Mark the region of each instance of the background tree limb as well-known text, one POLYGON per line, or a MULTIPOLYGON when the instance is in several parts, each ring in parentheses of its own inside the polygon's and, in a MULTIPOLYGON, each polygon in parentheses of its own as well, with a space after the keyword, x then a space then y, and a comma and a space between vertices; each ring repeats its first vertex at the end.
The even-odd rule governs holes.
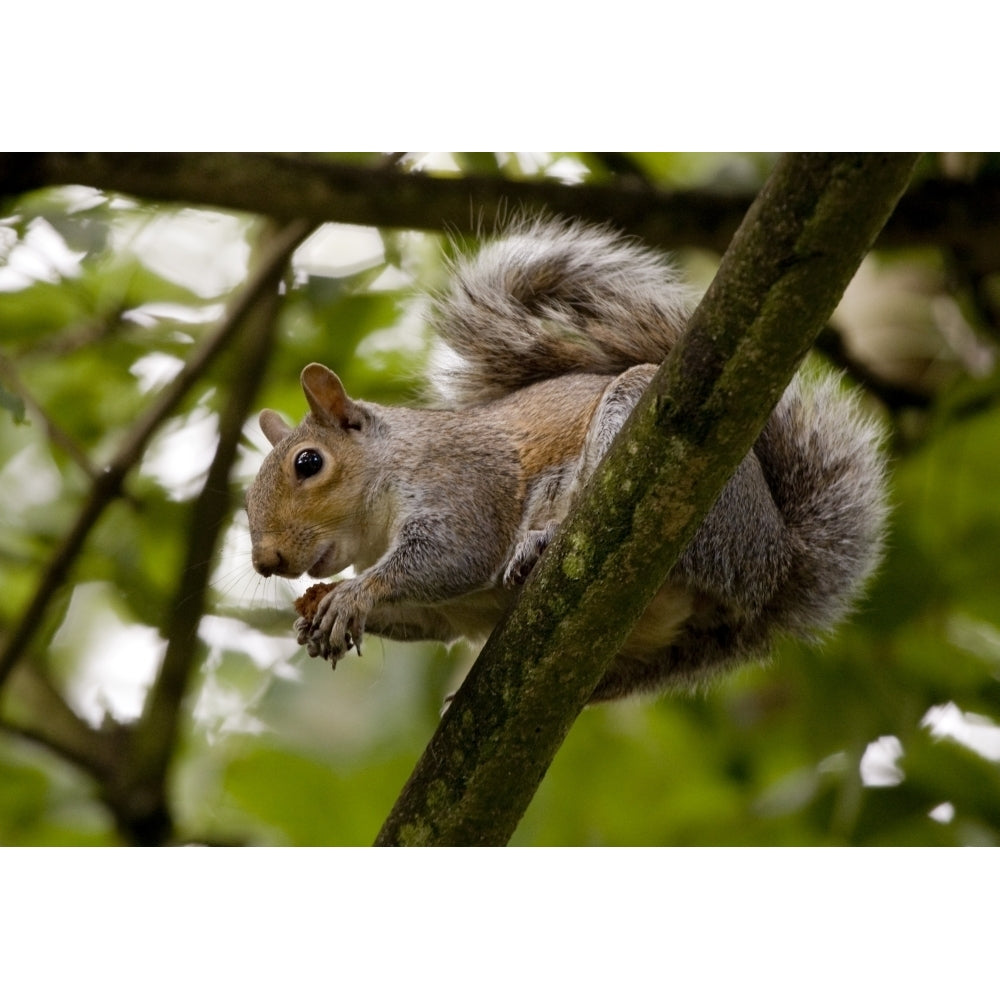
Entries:
POLYGON ((798 154, 782 158, 742 224, 722 262, 718 276, 579 503, 539 565, 512 614, 491 636, 378 835, 377 845, 503 844, 509 839, 563 739, 623 641, 746 452, 907 185, 918 157, 912 155, 798 154))
MULTIPOLYGON (((0 153, 0 197, 52 185, 82 184, 157 201, 211 205, 285 219, 298 218, 400 228, 443 229, 467 233, 492 228, 514 209, 541 210, 615 224, 653 244, 668 247, 697 246, 723 253, 752 201, 752 195, 702 190, 662 190, 629 174, 609 183, 576 185, 493 176, 440 176, 403 169, 396 155, 366 166, 313 156, 258 153, 0 153)), ((944 178, 925 180, 904 197, 879 237, 879 246, 935 245, 951 247, 969 265, 982 272, 1000 269, 1000 177, 986 173, 971 182, 944 178)))
POLYGON ((235 379, 220 418, 219 441, 203 487, 191 511, 191 527, 187 535, 187 551, 171 613, 164 630, 169 640, 157 677, 147 697, 141 718, 123 732, 128 751, 119 757, 117 769, 105 792, 122 829, 137 843, 158 844, 170 839, 173 832, 166 783, 169 765, 176 748, 182 705, 196 661, 199 623, 205 611, 208 584, 214 560, 207 554, 216 553, 232 502, 230 474, 246 420, 267 368, 267 361, 275 341, 275 326, 280 303, 278 261, 286 263, 292 251, 310 231, 308 224, 297 221, 270 235, 264 243, 252 311, 239 310, 240 377, 235 379))

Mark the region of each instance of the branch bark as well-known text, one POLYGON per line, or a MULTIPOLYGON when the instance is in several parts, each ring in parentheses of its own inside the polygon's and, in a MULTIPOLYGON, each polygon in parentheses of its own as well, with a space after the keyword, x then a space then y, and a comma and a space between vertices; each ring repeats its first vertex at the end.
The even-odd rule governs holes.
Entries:
POLYGON ((437 176, 417 171, 405 172, 389 160, 375 167, 347 164, 315 157, 261 153, 113 153, 39 153, 31 154, 0 154, 0 197, 50 185, 82 184, 153 200, 204 204, 283 218, 301 218, 314 222, 333 221, 365 225, 472 233, 493 228, 515 209, 544 210, 600 221, 610 220, 650 240, 667 235, 673 247, 710 244, 723 251, 750 202, 746 197, 657 191, 632 184, 570 186, 553 181, 510 180, 501 176, 437 176))
POLYGON ((911 178, 916 155, 799 155, 784 156, 748 213, 723 260, 716 279, 578 505, 539 564, 515 609, 491 636, 378 835, 378 845, 506 844, 562 741, 614 655, 753 441, 911 178))
MULTIPOLYGON (((609 184, 567 185, 552 181, 524 181, 495 176, 435 176, 418 172, 405 173, 390 159, 377 166, 360 166, 308 156, 255 153, 0 153, 0 198, 51 185, 82 184, 157 201, 203 204, 286 219, 301 218, 314 222, 334 221, 376 226, 438 230, 446 227, 462 234, 491 228, 513 209, 545 210, 583 219, 609 221, 655 245, 673 249, 691 245, 723 253, 751 203, 751 196, 694 190, 671 191, 640 184, 631 177, 609 184)), ((948 245, 983 272, 1000 270, 1000 176, 985 174, 970 182, 947 179, 926 179, 902 201, 878 239, 881 246, 948 245)))

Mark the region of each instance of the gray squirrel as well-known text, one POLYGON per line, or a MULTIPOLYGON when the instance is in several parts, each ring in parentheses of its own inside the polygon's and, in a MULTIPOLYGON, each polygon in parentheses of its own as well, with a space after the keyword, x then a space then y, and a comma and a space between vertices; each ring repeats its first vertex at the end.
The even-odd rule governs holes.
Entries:
MULTIPOLYGON (((310 412, 296 429, 271 410, 262 412, 259 422, 272 447, 246 497, 254 566, 261 575, 329 577, 353 565, 355 577, 311 588, 296 604, 298 640, 314 655, 336 662, 361 643, 365 631, 396 640, 485 638, 511 604, 526 577, 656 370, 681 335, 694 297, 664 257, 605 227, 548 219, 527 219, 453 263, 449 286, 433 300, 432 322, 457 361, 438 381, 444 404, 424 409, 378 405, 349 398, 337 376, 319 363, 306 366, 300 379, 310 412)), ((656 690, 699 685, 730 665, 763 658, 778 635, 816 636, 844 617, 880 558, 887 508, 880 430, 833 376, 801 377, 793 379, 760 435, 592 695, 593 702, 656 690)))

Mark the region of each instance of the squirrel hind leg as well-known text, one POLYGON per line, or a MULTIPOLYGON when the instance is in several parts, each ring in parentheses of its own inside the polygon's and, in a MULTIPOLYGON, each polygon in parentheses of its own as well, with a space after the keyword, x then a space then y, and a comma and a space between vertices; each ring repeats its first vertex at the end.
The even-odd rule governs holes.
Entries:
POLYGON ((721 675, 742 664, 765 661, 771 648, 767 631, 747 623, 721 622, 712 626, 686 626, 676 642, 649 655, 633 656, 623 653, 613 661, 591 696, 590 703, 614 700, 633 695, 674 692, 691 693, 706 688, 721 675))
POLYGON ((559 527, 559 521, 551 520, 541 529, 532 529, 524 532, 504 570, 503 577, 503 586, 509 589, 517 588, 525 582, 540 557, 550 543, 559 527))

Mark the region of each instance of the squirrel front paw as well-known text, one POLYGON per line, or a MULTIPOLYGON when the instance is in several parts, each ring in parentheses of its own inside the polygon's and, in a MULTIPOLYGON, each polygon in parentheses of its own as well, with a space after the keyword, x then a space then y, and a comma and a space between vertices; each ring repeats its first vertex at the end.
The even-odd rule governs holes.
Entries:
POLYGON ((310 619, 299 617, 294 624, 298 644, 304 646, 310 657, 324 659, 329 659, 333 667, 353 645, 351 636, 345 636, 344 647, 335 653, 331 640, 329 635, 321 630, 319 626, 310 619))
POLYGON ((327 659, 334 665, 352 648, 356 648, 360 656, 366 620, 372 604, 352 581, 344 581, 328 590, 310 611, 297 619, 295 623, 298 643, 305 646, 310 656, 327 659))

